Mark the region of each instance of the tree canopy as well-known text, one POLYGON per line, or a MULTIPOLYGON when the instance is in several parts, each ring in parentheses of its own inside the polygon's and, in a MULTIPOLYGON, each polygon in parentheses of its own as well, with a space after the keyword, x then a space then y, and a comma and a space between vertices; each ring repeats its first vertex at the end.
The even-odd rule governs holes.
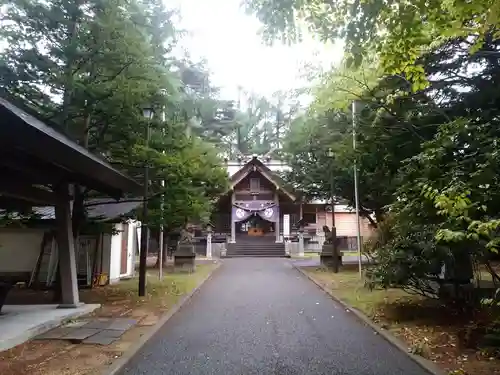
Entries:
POLYGON ((498 92, 497 88, 500 70, 500 57, 483 52, 498 50, 499 40, 490 35, 476 52, 470 55, 470 46, 461 39, 453 39, 421 56, 417 63, 423 66, 428 86, 416 90, 406 75, 388 75, 365 62, 357 67, 346 64, 321 77, 312 91, 315 99, 306 113, 295 118, 285 140, 285 153, 293 171, 286 177, 309 197, 329 198, 333 194, 339 200, 346 200, 353 206, 353 167, 355 159, 359 170, 360 213, 369 218, 378 228, 375 236, 369 240, 366 250, 371 252, 379 262, 370 272, 371 285, 396 286, 434 297, 438 291, 433 285, 439 281, 440 265, 458 257, 467 248, 475 261, 487 266, 498 251, 498 198, 495 189, 498 172, 498 92), (347 103, 358 100, 360 111, 357 117, 357 148, 353 150, 352 119, 353 115, 347 103), (334 157, 327 156, 330 149, 334 157))
MULTIPOLYGON (((0 38, 7 41, 7 46, 0 54, 0 86, 5 96, 26 108, 79 143, 137 179, 142 179, 145 163, 150 164, 150 203, 153 213, 149 219, 151 225, 158 226, 161 222, 169 229, 182 225, 187 220, 199 220, 208 217, 213 198, 225 188, 227 177, 216 148, 221 135, 229 132, 222 123, 225 119, 218 114, 227 104, 217 99, 217 89, 211 86, 208 73, 202 64, 173 55, 172 50, 176 43, 179 35, 172 21, 174 13, 165 7, 161 0, 89 0, 48 2, 35 0, 17 0, 5 5, 0 38), (160 222, 159 197, 163 194, 165 202, 165 214, 160 222), (145 106, 153 109, 155 113, 152 119, 145 119, 142 110, 145 106), (151 140, 147 142, 145 129, 151 127, 151 140), (193 135, 188 131, 197 128, 193 135)), ((82 187, 76 191, 73 218, 75 236, 85 217, 84 199, 95 194, 82 187)))
POLYGON ((487 38, 499 38, 500 6, 496 0, 479 0, 471 2, 433 0, 429 1, 353 1, 342 0, 333 2, 321 0, 245 0, 247 11, 256 15, 264 23, 263 36, 269 42, 278 39, 288 43, 300 41, 305 29, 321 39, 332 41, 338 39, 345 40, 345 47, 349 62, 359 65, 363 57, 375 53, 378 57, 385 71, 391 74, 404 72, 409 80, 413 82, 416 90, 425 85, 425 76, 423 66, 417 62, 422 55, 454 39, 461 38, 471 53, 480 50, 482 54, 498 53, 484 48, 487 38))

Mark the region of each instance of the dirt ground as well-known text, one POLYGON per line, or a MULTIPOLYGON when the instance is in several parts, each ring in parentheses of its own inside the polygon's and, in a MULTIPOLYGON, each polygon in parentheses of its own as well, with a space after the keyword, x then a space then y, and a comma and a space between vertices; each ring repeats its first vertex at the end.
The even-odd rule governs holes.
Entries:
POLYGON ((197 272, 190 274, 186 273, 178 274, 173 273, 171 269, 165 268, 164 279, 160 282, 157 275, 157 271, 148 271, 148 292, 146 297, 140 299, 137 295, 137 279, 123 281, 117 284, 104 287, 80 291, 81 300, 86 303, 101 303, 102 307, 89 316, 81 318, 104 317, 123 317, 135 319, 138 323, 124 334, 120 339, 108 346, 104 346, 84 344, 74 344, 61 340, 32 340, 6 351, 0 353, 0 375, 9 375, 28 374, 35 375, 90 375, 99 374, 104 366, 110 364, 125 353, 138 339, 150 330, 168 310, 178 302, 181 297, 193 289, 216 267, 216 263, 197 265, 197 272))
POLYGON ((477 322, 460 313, 451 313, 449 309, 435 301, 430 301, 423 298, 408 294, 399 289, 379 290, 370 291, 365 288, 356 269, 345 269, 337 274, 315 267, 306 267, 302 269, 327 288, 337 297, 362 312, 383 328, 388 330, 408 344, 409 351, 433 361, 447 373, 451 375, 493 375, 500 374, 500 361, 498 353, 489 352, 485 350, 464 348, 459 339, 467 327, 474 326, 477 322))

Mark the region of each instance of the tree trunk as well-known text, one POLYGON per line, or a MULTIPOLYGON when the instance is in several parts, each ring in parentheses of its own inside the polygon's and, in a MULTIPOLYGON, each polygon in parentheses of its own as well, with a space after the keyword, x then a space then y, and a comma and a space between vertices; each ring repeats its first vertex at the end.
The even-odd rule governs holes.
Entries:
MULTIPOLYGON (((168 249, 168 244, 169 240, 168 231, 164 229, 163 236, 163 249, 158 248, 158 254, 155 266, 155 268, 159 268, 160 266, 160 251, 162 251, 162 255, 163 265, 167 265, 168 249)), ((158 239, 161 234, 161 232, 159 232, 158 237, 158 239)), ((160 243, 160 241, 157 242, 160 243)))
POLYGON ((379 209, 375 209, 377 210, 374 210, 375 218, 377 222, 378 223, 383 221, 384 219, 384 214, 383 210, 379 209))
POLYGON ((378 226, 377 221, 373 220, 373 218, 368 214, 364 214, 366 215, 362 215, 367 218, 371 225, 376 229, 378 226))
MULTIPOLYGON (((67 58, 64 70, 64 84, 63 101, 61 109, 61 123, 68 134, 70 134, 69 123, 69 113, 71 102, 73 96, 74 82, 74 75, 73 71, 76 59, 77 49, 78 26, 81 14, 79 7, 82 1, 78 0, 72 5, 73 7, 71 14, 71 24, 68 31, 68 44, 65 49, 66 58, 67 58)), ((56 275, 54 298, 54 302, 58 303, 61 302, 62 296, 62 291, 60 271, 60 263, 58 260, 56 275)), ((75 237, 75 220, 73 220, 75 207, 76 197, 75 198, 73 208, 72 222, 73 236, 75 239, 75 246, 78 233, 77 229, 75 237)))
POLYGON ((378 226, 378 221, 376 221, 371 217, 371 213, 368 211, 362 208, 360 210, 360 214, 361 216, 366 218, 374 228, 377 228, 378 226))
POLYGON ((81 0, 79 0, 72 4, 71 15, 71 24, 68 31, 68 43, 65 47, 66 63, 64 69, 64 84, 63 101, 61 110, 62 124, 64 127, 65 131, 69 133, 69 111, 73 95, 74 85, 74 68, 77 57, 78 26, 80 21, 81 13, 80 8, 81 0))

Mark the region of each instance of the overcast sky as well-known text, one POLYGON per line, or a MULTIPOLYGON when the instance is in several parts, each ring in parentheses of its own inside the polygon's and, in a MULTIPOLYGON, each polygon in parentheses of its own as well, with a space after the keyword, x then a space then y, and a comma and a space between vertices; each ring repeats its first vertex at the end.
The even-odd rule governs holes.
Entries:
POLYGON ((190 35, 183 39, 182 45, 194 59, 205 58, 212 73, 213 82, 222 88, 221 97, 229 99, 237 99, 237 86, 241 86, 246 90, 267 96, 278 90, 288 90, 303 87, 305 81, 298 79, 304 63, 318 64, 327 68, 342 58, 342 50, 340 46, 327 46, 310 38, 302 44, 289 47, 280 44, 270 47, 264 46, 258 33, 261 24, 257 19, 246 14, 240 7, 241 0, 165 0, 168 7, 178 7, 181 12, 181 28, 189 30, 190 35))
MULTIPOLYGON (((239 85, 245 90, 269 97, 278 90, 286 91, 303 87, 308 84, 303 79, 299 79, 305 63, 317 65, 327 68, 333 64, 339 62, 342 56, 342 47, 338 45, 325 45, 308 37, 301 45, 285 46, 278 42, 272 47, 264 45, 258 32, 261 26, 258 20, 253 15, 246 15, 240 5, 242 0, 164 0, 168 8, 177 8, 182 13, 179 28, 187 30, 189 34, 181 40, 181 47, 189 52, 192 58, 196 60, 205 59, 212 74, 213 83, 221 88, 221 96, 225 99, 237 99, 239 85)), ((0 49, 4 46, 0 42, 0 49)))

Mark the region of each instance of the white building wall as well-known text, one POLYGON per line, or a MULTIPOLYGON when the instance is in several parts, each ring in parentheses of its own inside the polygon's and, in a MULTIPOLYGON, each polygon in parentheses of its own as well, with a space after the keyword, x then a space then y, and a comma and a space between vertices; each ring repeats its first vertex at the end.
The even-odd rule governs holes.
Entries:
POLYGON ((140 227, 141 223, 138 221, 131 220, 129 223, 129 229, 128 250, 131 255, 129 258, 128 269, 128 276, 134 276, 135 272, 135 266, 138 254, 139 254, 138 247, 139 241, 138 228, 140 227))
POLYGON ((113 230, 115 231, 119 231, 119 233, 111 236, 110 241, 110 256, 109 279, 110 283, 116 282, 120 279, 121 257, 121 244, 122 232, 121 234, 123 224, 115 224, 113 230))
POLYGON ((127 242, 127 253, 128 257, 127 266, 127 272, 126 276, 133 276, 134 255, 135 251, 134 250, 134 243, 133 243, 135 227, 133 223, 134 222, 129 222, 125 225, 128 225, 127 242))

